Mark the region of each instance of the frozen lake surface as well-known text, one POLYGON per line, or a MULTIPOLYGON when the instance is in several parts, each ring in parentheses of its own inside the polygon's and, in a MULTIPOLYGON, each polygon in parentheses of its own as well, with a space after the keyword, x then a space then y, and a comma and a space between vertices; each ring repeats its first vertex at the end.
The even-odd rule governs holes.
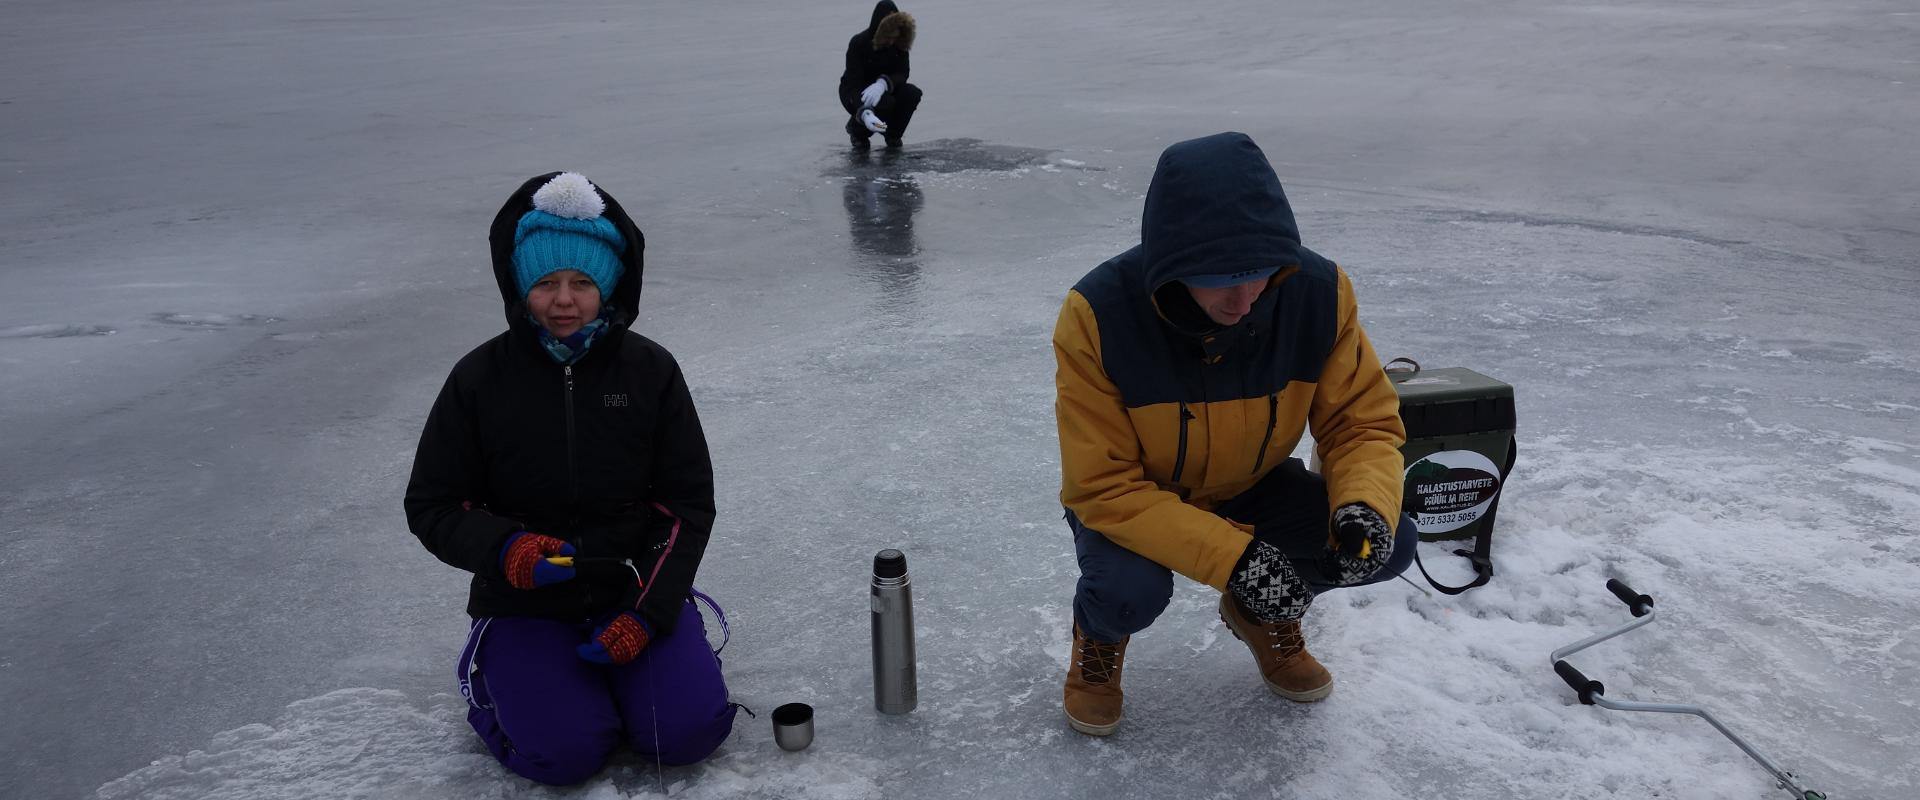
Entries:
MULTIPOLYGON (((1783 798, 1762 771, 1700 719, 1581 707, 1548 666, 1547 652, 1628 619, 1602 583, 1617 576, 1659 599, 1661 622, 1573 658, 1617 698, 1702 703, 1771 758, 1838 800, 1920 796, 1920 350, 1920 12, 1893 0, 1520 3, 1011 2, 906 2, 921 24, 914 77, 928 96, 900 154, 849 155, 832 95, 842 50, 869 7, 782 3, 524 5, 494 2, 83 4, 22 0, 0 16, 0 482, 0 796, 129 798, 519 798, 1240 797, 1783 798), (1214 619, 1214 592, 1181 580, 1169 611, 1129 649, 1125 727, 1105 741, 1073 734, 1060 713, 1075 565, 1058 504, 1049 334, 1066 287, 1132 242, 1155 157, 1170 142, 1231 128, 1262 144, 1290 192, 1306 243, 1347 267, 1380 352, 1484 372, 1516 386, 1521 458, 1503 504, 1491 585, 1451 598, 1397 582, 1322 596, 1306 632, 1339 684, 1329 701, 1300 707, 1267 694, 1244 648, 1214 619), (449 367, 502 322, 484 238, 498 204, 530 174, 581 170, 619 198, 649 238, 641 330, 680 358, 713 445, 721 514, 699 581, 730 613, 726 676, 748 716, 709 763, 668 770, 625 756, 585 787, 552 791, 510 776, 479 748, 454 687, 467 577, 435 561, 407 531, 399 506, 420 424, 449 367), (866 571, 882 547, 905 549, 916 581, 921 707, 900 719, 874 713, 868 672, 866 571), (797 755, 773 747, 767 712, 796 699, 817 707, 817 742, 797 755)), ((1422 551, 1457 581, 1466 568, 1433 544, 1422 551)))

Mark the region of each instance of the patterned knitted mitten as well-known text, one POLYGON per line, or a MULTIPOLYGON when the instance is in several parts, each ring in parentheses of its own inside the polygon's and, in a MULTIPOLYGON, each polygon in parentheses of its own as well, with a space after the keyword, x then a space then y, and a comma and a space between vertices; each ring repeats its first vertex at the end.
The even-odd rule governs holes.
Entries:
POLYGON ((1227 587, 1255 620, 1265 625, 1298 620, 1305 614, 1314 597, 1312 590, 1301 580, 1291 563, 1278 548, 1256 539, 1251 542, 1234 569, 1227 587))
POLYGON ((521 531, 510 537, 502 547, 500 562, 506 580, 513 588, 528 590, 575 578, 575 568, 557 566, 546 561, 546 557, 575 555, 574 547, 563 540, 531 532, 521 531))
POLYGON ((649 625, 633 611, 622 611, 596 627, 593 638, 575 649, 581 658, 601 664, 622 665, 632 661, 650 643, 652 636, 649 625))
POLYGON ((1351 503, 1340 507, 1333 515, 1332 526, 1335 541, 1340 545, 1331 558, 1330 576, 1339 584, 1358 584, 1372 577, 1388 563, 1394 550, 1394 532, 1377 512, 1362 503, 1351 503))

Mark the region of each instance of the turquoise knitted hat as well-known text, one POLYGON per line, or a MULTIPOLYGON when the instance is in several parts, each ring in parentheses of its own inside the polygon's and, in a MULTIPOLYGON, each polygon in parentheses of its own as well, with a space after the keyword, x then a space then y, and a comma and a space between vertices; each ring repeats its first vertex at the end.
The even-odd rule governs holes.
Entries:
POLYGON ((620 254, 624 247, 624 239, 611 221, 604 217, 605 202, 590 182, 581 174, 568 172, 557 175, 533 194, 534 209, 521 216, 516 229, 513 262, 518 292, 524 298, 537 280, 558 270, 571 269, 580 271, 597 283, 603 303, 607 301, 624 270, 620 254))

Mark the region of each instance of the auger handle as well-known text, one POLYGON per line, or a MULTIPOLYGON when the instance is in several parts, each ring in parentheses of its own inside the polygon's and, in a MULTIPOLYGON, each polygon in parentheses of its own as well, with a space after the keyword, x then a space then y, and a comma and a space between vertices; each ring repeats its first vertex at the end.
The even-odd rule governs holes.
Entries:
POLYGON ((1578 693, 1581 704, 1594 705, 1594 697, 1604 693, 1604 687, 1602 683, 1588 678, 1569 662, 1563 659, 1554 662, 1554 671, 1561 676, 1566 683, 1578 693))
POLYGON ((1649 595, 1637 593, 1629 586, 1617 579, 1609 579, 1605 585, 1615 596, 1630 607, 1633 616, 1638 617, 1644 616, 1651 611, 1654 601, 1649 595))

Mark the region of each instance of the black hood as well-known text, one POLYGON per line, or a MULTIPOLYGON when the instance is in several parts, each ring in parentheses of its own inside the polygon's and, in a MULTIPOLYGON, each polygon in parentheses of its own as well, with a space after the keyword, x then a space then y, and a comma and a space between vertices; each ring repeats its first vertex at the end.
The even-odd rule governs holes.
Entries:
MULTIPOLYGON (((561 172, 553 172, 527 179, 509 198, 497 214, 491 226, 489 236, 493 268, 502 298, 509 327, 517 330, 531 327, 524 297, 518 294, 512 259, 515 235, 520 218, 533 208, 532 194, 561 172)), ((613 224, 625 241, 625 248, 620 254, 624 269, 606 304, 610 307, 609 324, 616 329, 626 329, 637 317, 637 307, 642 285, 644 240, 643 234, 616 200, 595 183, 594 188, 606 205, 603 216, 613 224)))
POLYGON ((1172 281, 1190 276, 1234 273, 1255 268, 1295 266, 1325 260, 1302 245, 1293 213, 1277 176, 1261 150, 1245 133, 1228 132, 1176 143, 1165 150, 1159 160, 1146 197, 1142 222, 1141 245, 1150 294, 1172 281))
POLYGON ((881 21, 887 16, 900 10, 892 0, 879 0, 875 7, 866 33, 870 37, 874 34, 881 21))

